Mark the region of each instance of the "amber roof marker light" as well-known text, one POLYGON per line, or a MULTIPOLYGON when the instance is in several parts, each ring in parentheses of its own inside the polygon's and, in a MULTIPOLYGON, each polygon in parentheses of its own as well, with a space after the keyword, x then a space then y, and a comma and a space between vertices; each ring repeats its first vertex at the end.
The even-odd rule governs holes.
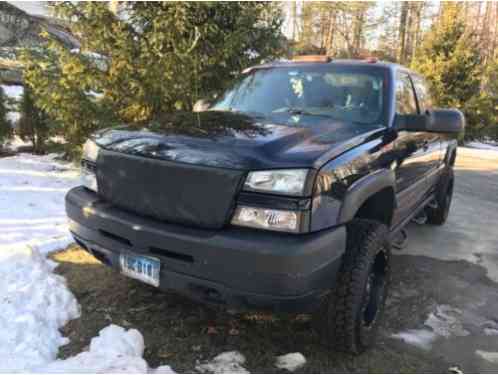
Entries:
POLYGON ((365 57, 365 62, 370 63, 377 63, 379 60, 375 57, 367 57, 366 59, 365 57))
POLYGON ((327 63, 331 61, 331 57, 324 55, 299 55, 301 56, 296 56, 292 58, 293 63, 294 62, 308 62, 323 63, 327 63))

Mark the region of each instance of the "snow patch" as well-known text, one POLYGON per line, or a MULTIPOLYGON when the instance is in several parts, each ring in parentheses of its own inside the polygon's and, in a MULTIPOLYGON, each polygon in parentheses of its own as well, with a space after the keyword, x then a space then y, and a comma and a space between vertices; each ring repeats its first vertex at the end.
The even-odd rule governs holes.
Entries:
POLYGON ((438 305, 434 313, 430 313, 429 316, 425 322, 425 325, 431 327, 435 334, 447 338, 453 336, 466 336, 470 334, 467 330, 464 329, 461 320, 462 311, 456 308, 454 308, 448 305, 438 305))
POLYGON ((466 145, 467 147, 479 149, 484 150, 489 150, 498 151, 498 143, 494 142, 485 142, 487 143, 475 141, 470 141, 472 142, 467 142, 466 145))
POLYGON ((22 85, 1 85, 1 89, 2 88, 5 95, 16 100, 20 100, 23 94, 24 90, 24 89, 22 85))
POLYGON ((0 251, 0 312, 0 367, 2 371, 21 371, 30 369, 53 360, 57 354, 59 347, 68 343, 67 339, 63 338, 59 330, 66 322, 79 316, 79 307, 76 300, 67 288, 64 279, 60 276, 52 273, 55 263, 45 259, 38 250, 27 247, 13 248, 8 251, 0 251))
POLYGON ((68 230, 64 206, 64 198, 67 191, 74 186, 79 185, 79 170, 69 163, 59 162, 55 160, 56 155, 36 156, 28 154, 22 154, 12 157, 0 158, 0 252, 7 251, 14 247, 18 248, 24 246, 38 249, 42 253, 46 253, 63 248, 70 244, 72 240, 68 230))
POLYGON ((292 372, 297 370, 306 364, 306 359, 301 353, 297 352, 295 353, 291 353, 284 355, 276 357, 275 366, 280 369, 284 369, 292 372))
MULTIPOLYGON (((134 329, 127 330, 116 325, 110 325, 100 331, 98 336, 92 339, 88 350, 65 360, 58 360, 41 367, 34 368, 33 372, 44 373, 145 373, 149 370, 146 362, 142 357, 144 350, 144 340, 140 332, 134 329)), ((160 368, 163 373, 174 373, 168 366, 169 372, 165 372, 167 365, 160 368)))
POLYGON ((160 366, 155 369, 150 370, 149 373, 158 374, 173 374, 177 373, 169 366, 167 365, 164 365, 160 366))
POLYGON ((489 362, 496 363, 498 363, 498 352, 491 352, 480 350, 476 350, 476 355, 480 357, 489 362))
POLYGON ((437 338, 435 333, 429 330, 425 329, 412 329, 414 330, 409 330, 395 334, 391 335, 391 337, 402 340, 408 344, 413 345, 422 349, 427 350, 431 350, 433 341, 437 338))
POLYGON ((492 328, 484 328, 484 332, 486 336, 498 336, 498 329, 492 328))
POLYGON ((230 351, 228 352, 224 352, 215 357, 210 361, 196 366, 196 370, 202 373, 250 373, 243 366, 246 360, 244 356, 240 352, 236 351, 230 351))
POLYGON ((432 343, 439 337, 448 338, 452 336, 466 336, 470 334, 470 332, 463 328, 462 320, 462 312, 461 310, 448 305, 437 305, 435 311, 430 313, 424 324, 427 327, 432 329, 413 329, 391 335, 391 337, 402 340, 407 343, 418 347, 422 349, 429 350, 432 348, 432 343))
POLYGON ((69 372, 142 373, 150 371, 157 373, 175 373, 168 365, 151 370, 143 358, 144 342, 142 335, 135 329, 127 330, 114 325, 104 328, 90 343, 89 350, 65 360, 56 360, 59 348, 68 343, 68 339, 63 337, 59 329, 70 320, 79 317, 79 305, 67 287, 64 278, 52 272, 58 264, 44 257, 47 253, 67 247, 73 241, 67 229, 64 205, 64 197, 67 190, 79 184, 79 171, 70 164, 56 161, 55 155, 39 156, 21 154, 14 157, 0 158, 0 372, 33 372, 64 373, 69 372))

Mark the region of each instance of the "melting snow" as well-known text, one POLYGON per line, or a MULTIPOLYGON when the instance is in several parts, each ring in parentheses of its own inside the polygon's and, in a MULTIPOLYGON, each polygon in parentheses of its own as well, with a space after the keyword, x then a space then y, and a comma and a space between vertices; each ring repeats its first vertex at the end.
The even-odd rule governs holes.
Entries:
POLYGON ((463 328, 460 318, 462 314, 461 310, 452 307, 447 305, 441 305, 436 307, 436 311, 429 314, 429 316, 425 322, 425 325, 431 327, 434 332, 438 335, 447 338, 451 336, 465 336, 469 335, 469 332, 463 328))
POLYGON ((414 329, 394 334, 391 337, 403 340, 407 343, 429 351, 432 347, 432 343, 439 337, 443 337, 448 338, 452 336, 466 336, 470 334, 467 330, 464 329, 461 321, 462 311, 448 305, 437 305, 435 311, 430 313, 424 324, 426 326, 432 329, 414 329))
POLYGON ((65 281, 62 277, 52 273, 56 263, 46 260, 38 251, 26 247, 0 251, 0 312, 0 369, 11 371, 26 370, 54 359, 60 346, 67 343, 67 339, 63 338, 58 329, 63 326, 66 322, 79 316, 79 307, 74 297, 66 287, 65 281))
POLYGON ((485 335, 490 336, 494 336, 498 335, 498 329, 492 328, 484 328, 484 331, 485 335))
POLYGON ((479 149, 484 150, 489 150, 498 151, 498 143, 494 142, 489 142, 487 143, 475 141, 470 141, 472 142, 467 142, 466 145, 467 147, 479 149))
POLYGON ((37 156, 22 154, 14 157, 0 158, 0 252, 15 247, 28 246, 39 249, 43 253, 63 248, 73 241, 72 240, 67 229, 64 205, 64 195, 70 188, 79 184, 79 171, 70 164, 54 161, 55 155, 37 156))
POLYGON ((476 350, 476 355, 486 360, 487 361, 494 363, 498 363, 498 352, 491 352, 480 350, 476 350))
MULTIPOLYGON (((10 372, 14 371, 62 373, 67 372, 119 372, 136 372, 143 373, 149 370, 147 363, 143 360, 144 342, 142 335, 136 330, 128 330, 112 325, 100 331, 99 336, 91 340, 89 350, 66 360, 56 360, 59 347, 68 343, 59 330, 68 321, 79 317, 79 305, 67 286, 64 278, 53 273, 56 264, 45 257, 48 252, 65 248, 72 240, 67 230, 64 206, 64 197, 67 190, 79 183, 79 171, 69 164, 54 161, 55 155, 39 156, 21 154, 14 157, 0 158, 0 353, 0 372, 10 372)), ((162 366, 152 371, 158 373, 174 373, 169 366, 162 366)))
POLYGON ((429 330, 423 329, 413 330, 409 330, 392 335, 393 339, 394 338, 400 339, 407 343, 418 347, 422 349, 429 350, 432 348, 432 343, 437 337, 435 333, 429 330))
POLYGON ((196 366, 196 370, 203 373, 250 373, 243 366, 246 360, 244 356, 237 351, 231 351, 227 352, 224 352, 215 357, 210 361, 196 366))
POLYGON ((300 368, 306 364, 306 359, 301 353, 297 352, 295 353, 291 353, 277 357, 276 360, 275 365, 277 368, 284 369, 290 371, 295 371, 300 368))
MULTIPOLYGON (((145 373, 149 370, 146 362, 142 357, 144 350, 144 340, 139 331, 132 329, 127 331, 123 328, 115 325, 110 325, 100 331, 99 335, 91 340, 89 350, 67 359, 54 361, 44 366, 34 368, 33 371, 40 373, 76 373, 80 372, 91 373, 145 373)), ((169 366, 164 366, 158 369, 160 373, 174 373, 169 366)))

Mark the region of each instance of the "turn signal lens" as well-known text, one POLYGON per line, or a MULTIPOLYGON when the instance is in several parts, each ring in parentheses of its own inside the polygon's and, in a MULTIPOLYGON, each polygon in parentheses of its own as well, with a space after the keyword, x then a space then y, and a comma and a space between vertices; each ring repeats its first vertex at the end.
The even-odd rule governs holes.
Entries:
POLYGON ((95 192, 98 192, 97 180, 96 177, 95 164, 91 162, 86 160, 82 160, 81 165, 81 181, 82 185, 91 190, 95 192))

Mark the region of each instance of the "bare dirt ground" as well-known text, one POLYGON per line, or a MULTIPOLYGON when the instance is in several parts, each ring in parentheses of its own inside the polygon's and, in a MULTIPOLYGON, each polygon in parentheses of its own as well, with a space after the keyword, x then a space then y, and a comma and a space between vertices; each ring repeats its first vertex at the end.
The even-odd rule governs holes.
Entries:
POLYGON ((144 336, 146 345, 145 358, 151 366, 169 364, 178 372, 193 372, 196 362, 213 357, 223 351, 238 350, 247 357, 246 368, 252 372, 278 372, 274 365, 274 356, 297 351, 305 355, 309 362, 299 371, 315 373, 352 372, 448 372, 450 367, 457 366, 465 372, 498 372, 498 364, 491 353, 498 352, 498 301, 498 158, 496 153, 484 153, 462 148, 457 159, 455 194, 449 221, 444 227, 409 225, 409 246, 393 257, 393 283, 378 344, 375 349, 357 357, 336 353, 321 346, 306 316, 289 316, 249 313, 239 314, 209 309, 172 294, 163 292, 125 277, 107 268, 76 246, 52 256, 60 265, 57 271, 63 275, 82 307, 82 316, 65 327, 64 332, 72 341, 62 349, 60 357, 64 358, 82 351, 99 330, 111 323, 139 329, 144 336), (391 336, 401 332, 410 332, 413 337, 423 337, 420 332, 429 332, 435 337, 428 345, 416 346, 391 336))

